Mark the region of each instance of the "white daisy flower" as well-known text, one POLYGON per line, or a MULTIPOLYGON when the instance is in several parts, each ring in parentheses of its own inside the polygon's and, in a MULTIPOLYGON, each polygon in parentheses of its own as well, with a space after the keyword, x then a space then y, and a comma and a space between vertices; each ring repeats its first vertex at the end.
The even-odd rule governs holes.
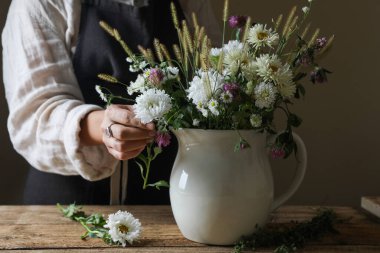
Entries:
POLYGON ((208 103, 208 108, 211 112, 213 114, 217 116, 219 115, 219 111, 218 108, 219 104, 217 100, 213 99, 211 99, 208 103))
POLYGON ((208 116, 208 111, 204 106, 202 103, 198 103, 196 107, 202 114, 206 119, 208 116))
POLYGON ((108 101, 107 97, 105 93, 103 93, 101 86, 97 85, 96 84, 95 89, 96 91, 99 95, 102 101, 103 100, 104 102, 108 102, 108 101))
POLYGON ((306 6, 302 8, 302 12, 305 14, 308 14, 310 10, 310 8, 306 6))
POLYGON ((141 224, 139 220, 133 217, 133 215, 125 211, 120 211, 120 210, 114 214, 109 214, 106 225, 104 227, 109 229, 109 233, 112 240, 116 243, 120 243, 125 247, 127 243, 131 244, 140 236, 141 230, 141 224))
POLYGON ((273 29, 268 29, 267 30, 266 25, 260 24, 256 24, 256 25, 251 28, 250 28, 247 41, 256 49, 265 46, 272 47, 278 44, 279 39, 279 35, 276 33, 271 30, 273 29))
POLYGON ((141 93, 145 91, 147 88, 145 84, 145 78, 140 74, 134 82, 130 82, 130 86, 127 89, 128 94, 131 95, 132 95, 137 92, 141 93))
POLYGON ((136 98, 136 104, 133 106, 136 117, 140 119, 142 123, 146 124, 163 117, 172 108, 171 97, 162 90, 154 89, 149 89, 136 98))
POLYGON ((210 99, 214 96, 218 96, 222 89, 224 81, 223 76, 216 71, 212 69, 206 72, 201 70, 195 75, 193 79, 189 84, 189 88, 187 91, 188 95, 186 96, 199 108, 199 104, 203 105, 207 104, 210 99))
POLYGON ((200 120, 198 119, 193 119, 193 126, 198 127, 200 124, 200 120))
POLYGON ((176 67, 172 67, 170 66, 166 68, 166 72, 165 70, 167 77, 166 75, 166 80, 176 79, 177 78, 179 73, 179 69, 176 67))
POLYGON ((222 49, 220 48, 212 48, 210 51, 210 55, 214 57, 219 57, 222 51, 222 49))
POLYGON ((148 67, 148 63, 146 61, 141 61, 143 62, 140 62, 139 67, 142 71, 147 65, 148 67))
POLYGON ((221 101, 227 104, 233 102, 233 95, 230 91, 226 91, 222 93, 220 97, 221 101))
POLYGON ((258 114, 252 114, 250 117, 250 122, 252 126, 252 127, 257 128, 261 127, 262 123, 262 116, 258 114))
POLYGON ((276 96, 278 92, 276 87, 273 84, 269 83, 265 83, 263 82, 261 83, 255 87, 254 91, 256 102, 255 100, 255 105, 259 108, 271 108, 276 100, 276 96))

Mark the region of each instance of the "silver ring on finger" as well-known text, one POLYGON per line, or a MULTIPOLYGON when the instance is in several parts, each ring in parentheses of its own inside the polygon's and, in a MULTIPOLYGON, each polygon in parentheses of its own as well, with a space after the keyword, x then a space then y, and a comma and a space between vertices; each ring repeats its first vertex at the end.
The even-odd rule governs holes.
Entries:
POLYGON ((116 124, 115 123, 111 123, 108 127, 105 128, 104 133, 108 138, 112 138, 114 137, 113 135, 112 128, 111 130, 112 125, 116 124))

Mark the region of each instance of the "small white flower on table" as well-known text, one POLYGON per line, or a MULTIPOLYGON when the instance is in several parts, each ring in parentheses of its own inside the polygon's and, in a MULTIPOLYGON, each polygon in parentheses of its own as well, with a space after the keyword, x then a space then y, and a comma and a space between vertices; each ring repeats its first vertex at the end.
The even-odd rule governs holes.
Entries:
POLYGON ((114 214, 110 214, 107 220, 107 224, 103 226, 109 229, 109 233, 112 239, 116 243, 121 243, 125 247, 127 243, 131 244, 140 236, 141 230, 141 225, 140 221, 133 216, 133 215, 128 212, 120 210, 114 214))

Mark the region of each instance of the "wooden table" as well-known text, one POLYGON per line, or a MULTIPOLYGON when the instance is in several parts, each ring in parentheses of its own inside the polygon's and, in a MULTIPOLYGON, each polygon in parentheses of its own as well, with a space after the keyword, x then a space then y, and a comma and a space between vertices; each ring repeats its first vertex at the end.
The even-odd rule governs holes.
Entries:
MULTIPOLYGON (((0 206, 0 253, 7 252, 24 252, 28 251, 39 252, 77 252, 81 253, 88 252, 148 252, 152 253, 163 252, 174 252, 178 253, 193 252, 223 253, 232 251, 232 247, 217 247, 204 245, 192 242, 183 237, 175 223, 169 206, 87 206, 83 209, 87 213, 97 212, 107 214, 121 209, 130 211, 142 222, 144 229, 139 243, 127 248, 108 246, 98 239, 93 239, 85 241, 81 240, 80 236, 84 231, 80 224, 71 221, 60 214, 55 206, 0 206)), ((333 207, 341 218, 352 218, 345 223, 338 225, 339 235, 329 235, 321 241, 309 243, 302 252, 380 252, 380 224, 378 219, 362 211, 348 207, 333 207)), ((271 223, 287 223, 293 220, 302 221, 310 219, 315 215, 316 207, 294 206, 284 206, 271 216, 271 223)), ((258 252, 273 252, 269 249, 255 251, 258 252)))

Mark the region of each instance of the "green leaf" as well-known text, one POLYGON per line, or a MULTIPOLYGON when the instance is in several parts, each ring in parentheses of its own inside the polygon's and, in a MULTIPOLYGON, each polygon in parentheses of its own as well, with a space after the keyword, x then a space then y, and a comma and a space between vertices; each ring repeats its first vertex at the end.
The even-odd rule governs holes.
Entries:
POLYGON ((295 114, 291 113, 290 113, 288 117, 288 124, 294 127, 297 127, 301 125, 302 121, 302 119, 295 114))
MULTIPOLYGON (((145 167, 147 167, 148 161, 148 160, 143 153, 141 153, 135 158, 140 160, 144 163, 145 167)), ((136 162, 137 164, 137 161, 136 162)))
POLYGON ((150 184, 147 185, 150 187, 154 187, 159 190, 160 190, 160 186, 161 187, 169 188, 170 187, 168 182, 167 182, 163 180, 157 182, 156 183, 150 184))
POLYGON ((75 220, 78 218, 85 217, 85 214, 82 210, 81 212, 82 207, 81 206, 77 206, 75 203, 71 204, 65 208, 63 207, 58 203, 57 202, 57 207, 62 213, 66 218, 71 218, 69 219, 75 220))
POLYGON ((144 173, 144 168, 142 164, 136 161, 135 162, 138 166, 140 170, 142 178, 144 179, 145 178, 144 173))

